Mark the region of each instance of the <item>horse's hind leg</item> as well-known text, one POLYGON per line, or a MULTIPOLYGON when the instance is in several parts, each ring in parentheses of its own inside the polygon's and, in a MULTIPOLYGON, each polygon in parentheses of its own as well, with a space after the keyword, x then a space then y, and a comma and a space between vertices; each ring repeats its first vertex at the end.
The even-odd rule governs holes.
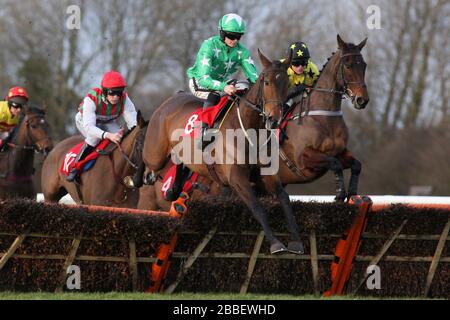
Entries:
POLYGON ((257 200, 256 196, 248 179, 248 171, 244 168, 234 165, 231 170, 230 179, 230 185, 244 202, 250 210, 258 222, 262 225, 266 238, 270 244, 270 250, 272 254, 283 252, 287 250, 285 246, 274 235, 269 225, 267 215, 261 203, 257 200))
POLYGON ((353 157, 353 156, 350 151, 346 150, 340 155, 339 154, 339 159, 342 164, 344 169, 346 169, 350 168, 351 172, 351 174, 349 182, 348 192, 347 196, 350 197, 353 195, 357 195, 358 193, 358 188, 359 176, 361 172, 362 166, 360 161, 353 157))
POLYGON ((334 172, 335 176, 336 190, 336 194, 335 201, 344 201, 347 196, 345 186, 343 171, 343 166, 341 162, 338 158, 333 157, 319 151, 310 148, 306 148, 303 152, 302 156, 302 160, 305 167, 312 168, 326 168, 334 172))
POLYGON ((288 193, 284 189, 278 176, 262 176, 261 178, 267 191, 272 194, 275 194, 277 198, 281 203, 287 224, 287 227, 290 234, 291 239, 288 244, 288 250, 294 253, 299 254, 304 254, 304 247, 300 237, 300 233, 299 230, 292 207, 288 193))

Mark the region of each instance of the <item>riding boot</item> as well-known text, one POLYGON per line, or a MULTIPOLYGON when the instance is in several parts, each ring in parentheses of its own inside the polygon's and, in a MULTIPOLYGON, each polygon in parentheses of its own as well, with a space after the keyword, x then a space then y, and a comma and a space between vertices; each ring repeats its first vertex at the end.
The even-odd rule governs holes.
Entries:
MULTIPOLYGON (((208 124, 204 122, 202 122, 202 126, 198 144, 198 147, 203 151, 206 147, 211 141, 207 141, 203 138, 207 135, 207 131, 209 128, 208 124)), ((215 101, 210 101, 213 99, 208 99, 204 101, 203 107, 203 111, 207 110, 210 107, 216 105, 215 101)))
MULTIPOLYGON (((85 142, 82 147, 75 161, 74 165, 75 165, 82 160, 96 148, 92 146, 91 146, 85 142)), ((75 166, 74 166, 69 173, 69 174, 66 179, 66 180, 70 182, 74 181, 78 174, 79 173, 75 166)))

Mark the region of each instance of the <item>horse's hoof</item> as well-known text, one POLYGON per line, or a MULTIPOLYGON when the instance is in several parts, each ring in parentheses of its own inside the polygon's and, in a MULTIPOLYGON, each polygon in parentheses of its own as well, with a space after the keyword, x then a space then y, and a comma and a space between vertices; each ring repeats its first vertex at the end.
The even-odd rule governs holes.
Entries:
POLYGON ((345 200, 347 197, 347 195, 337 195, 334 200, 336 201, 334 202, 345 202, 345 200))
POLYGON ((349 202, 351 199, 351 197, 357 195, 357 193, 348 193, 347 197, 346 198, 346 202, 349 202))
POLYGON ((288 243, 288 247, 287 250, 292 253, 301 255, 302 254, 304 253, 304 247, 302 242, 300 241, 292 241, 288 243))
POLYGON ((287 248, 280 242, 276 242, 270 246, 270 250, 271 254, 279 254, 287 251, 287 248))

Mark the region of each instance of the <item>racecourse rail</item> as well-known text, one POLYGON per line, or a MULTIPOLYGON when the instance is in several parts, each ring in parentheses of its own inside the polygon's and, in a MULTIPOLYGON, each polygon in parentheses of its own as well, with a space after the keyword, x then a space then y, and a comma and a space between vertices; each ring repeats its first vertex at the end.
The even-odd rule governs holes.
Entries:
MULTIPOLYGON (((450 209, 450 197, 442 196, 417 196, 395 195, 373 195, 369 196, 374 204, 374 210, 379 206, 394 204, 424 205, 429 205, 439 207, 444 207, 448 206, 450 209)), ((325 203, 329 203, 334 201, 334 196, 328 195, 291 195, 290 197, 291 201, 314 202, 325 203)), ((65 195, 60 201, 61 204, 75 204, 74 200, 69 195, 65 195)), ((37 201, 40 202, 44 200, 44 197, 42 193, 37 193, 37 201)))

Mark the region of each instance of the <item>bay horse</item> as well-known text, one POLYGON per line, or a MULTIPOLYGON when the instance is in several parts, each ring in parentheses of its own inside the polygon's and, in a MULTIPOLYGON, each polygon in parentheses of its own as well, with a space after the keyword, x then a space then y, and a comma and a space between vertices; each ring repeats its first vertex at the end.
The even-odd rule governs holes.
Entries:
MULTIPOLYGON (((271 61, 258 50, 259 56, 263 69, 256 82, 231 110, 225 119, 214 144, 223 146, 224 154, 232 154, 233 164, 226 163, 222 164, 216 162, 210 165, 204 163, 183 163, 187 168, 222 185, 229 186, 243 200, 263 229, 267 240, 270 244, 270 252, 274 254, 288 250, 302 255, 304 250, 288 195, 282 186, 276 174, 261 176, 261 180, 269 192, 276 195, 282 206, 291 238, 287 248, 274 235, 270 227, 266 213, 252 188, 251 176, 260 174, 262 163, 250 164, 248 160, 243 164, 238 164, 236 160, 237 149, 233 139, 226 139, 226 130, 235 131, 240 128, 245 132, 248 128, 259 129, 270 129, 278 126, 282 115, 282 107, 287 97, 288 81, 287 70, 292 59, 292 52, 286 62, 271 61)), ((202 101, 190 94, 184 93, 178 93, 161 104, 151 117, 147 131, 143 153, 143 160, 147 168, 145 175, 154 181, 158 171, 164 167, 171 152, 178 142, 171 139, 171 134, 177 130, 182 131, 190 115, 202 106, 202 101)), ((198 146, 194 141, 190 141, 190 152, 193 153, 198 146)), ((246 139, 244 144, 248 147, 249 143, 246 139)), ((182 139, 190 139, 189 136, 182 139)))
POLYGON ((283 184, 309 183, 321 177, 329 170, 334 171, 336 186, 336 201, 343 201, 357 194, 359 175, 361 171, 361 163, 353 157, 347 146, 349 135, 343 116, 341 105, 343 96, 350 98, 355 109, 364 109, 369 101, 368 90, 364 80, 366 67, 361 51, 366 44, 367 38, 357 45, 345 42, 337 34, 338 49, 324 66, 318 79, 308 95, 300 102, 294 106, 286 128, 287 138, 280 148, 281 162, 279 176, 283 184), (343 170, 351 168, 351 175, 347 192, 345 186, 343 170))
POLYGON ((58 143, 48 156, 44 162, 42 170, 42 189, 44 196, 45 202, 57 202, 68 193, 77 204, 84 204, 132 208, 136 208, 139 195, 138 189, 128 189, 123 181, 125 177, 132 175, 136 169, 136 163, 141 154, 135 151, 142 150, 143 146, 146 128, 148 123, 143 119, 140 111, 138 111, 137 118, 137 126, 126 132, 120 146, 112 143, 107 147, 105 151, 100 153, 93 168, 81 174, 79 187, 73 182, 66 181, 66 176, 59 171, 66 154, 70 149, 85 139, 80 135, 70 137, 58 143))
POLYGON ((0 153, 0 199, 19 198, 25 198, 36 199, 36 193, 32 181, 32 177, 35 171, 33 167, 35 152, 41 153, 45 156, 49 153, 53 146, 52 140, 50 136, 50 129, 44 111, 35 106, 29 106, 24 108, 24 113, 12 133, 12 137, 7 146, 7 150, 0 153))
MULTIPOLYGON (((366 66, 361 51, 366 44, 367 38, 357 45, 344 42, 338 34, 338 49, 324 66, 320 76, 304 101, 295 105, 287 120, 285 131, 287 138, 280 147, 280 169, 278 174, 283 185, 310 183, 324 175, 329 169, 335 173, 336 181, 336 201, 343 201, 357 194, 359 175, 361 171, 361 163, 355 159, 347 148, 348 138, 348 132, 341 109, 342 95, 348 95, 356 109, 364 109, 369 101, 369 97, 364 79, 366 66), (351 169, 351 174, 348 191, 346 191, 343 175, 343 169, 351 169)), ((141 208, 146 209, 148 205, 153 210, 170 208, 170 202, 163 199, 161 194, 162 182, 157 182, 154 186, 142 187, 141 208)), ((206 194, 219 194, 216 183, 204 177, 199 183, 210 188, 205 193, 199 188, 192 193, 191 200, 206 194)))

